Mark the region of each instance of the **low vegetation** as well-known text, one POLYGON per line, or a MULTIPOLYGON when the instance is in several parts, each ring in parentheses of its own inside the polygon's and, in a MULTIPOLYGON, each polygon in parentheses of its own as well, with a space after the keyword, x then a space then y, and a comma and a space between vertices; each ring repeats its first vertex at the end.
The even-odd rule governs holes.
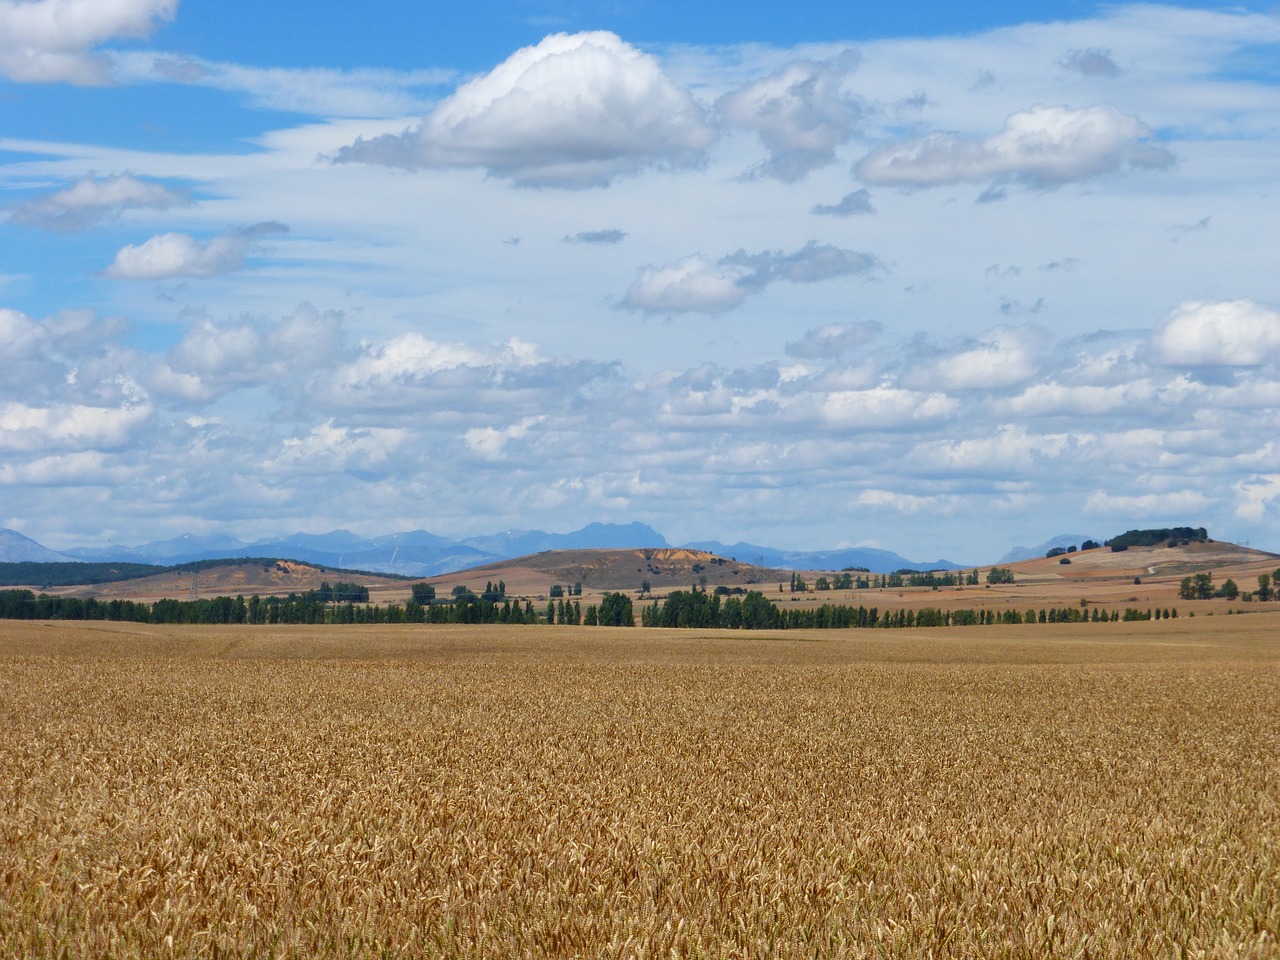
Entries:
POLYGON ((1174 527, 1172 528, 1154 528, 1128 531, 1106 541, 1105 545, 1110 546, 1115 552, 1134 546, 1153 546, 1166 543, 1170 545, 1205 542, 1209 539, 1206 528, 1174 527))
POLYGON ((1158 633, 1139 623, 1082 643, 1073 629, 792 635, 802 643, 678 632, 483 628, 174 627, 8 622, 0 637, 0 955, 8 957, 807 957, 1275 957, 1280 954, 1280 701, 1276 613, 1249 617, 1180 619, 1158 633))
POLYGON ((33 584, 45 587, 98 584, 138 579, 164 572, 167 568, 157 565, 134 563, 99 563, 35 562, 0 562, 0 586, 13 586, 33 584))

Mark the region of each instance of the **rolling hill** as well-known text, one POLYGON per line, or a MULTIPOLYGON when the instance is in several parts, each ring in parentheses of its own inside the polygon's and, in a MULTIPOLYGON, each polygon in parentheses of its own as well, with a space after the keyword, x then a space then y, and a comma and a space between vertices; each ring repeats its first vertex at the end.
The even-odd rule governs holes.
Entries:
POLYGON ((705 551, 674 547, 655 547, 638 549, 554 550, 492 563, 434 578, 432 582, 448 588, 458 584, 476 586, 483 580, 502 580, 514 593, 544 593, 553 583, 568 586, 579 583, 587 590, 638 590, 647 582, 653 592, 687 588, 693 585, 756 587, 789 581, 792 572, 740 563, 705 551))

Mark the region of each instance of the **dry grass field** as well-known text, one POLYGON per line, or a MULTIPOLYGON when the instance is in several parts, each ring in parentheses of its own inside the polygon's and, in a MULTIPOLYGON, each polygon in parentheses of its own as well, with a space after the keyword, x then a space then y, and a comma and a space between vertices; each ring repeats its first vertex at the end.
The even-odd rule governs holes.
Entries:
POLYGON ((0 623, 0 957, 1280 957, 1280 613, 1139 623, 767 635, 570 628, 152 628, 126 624, 0 623))

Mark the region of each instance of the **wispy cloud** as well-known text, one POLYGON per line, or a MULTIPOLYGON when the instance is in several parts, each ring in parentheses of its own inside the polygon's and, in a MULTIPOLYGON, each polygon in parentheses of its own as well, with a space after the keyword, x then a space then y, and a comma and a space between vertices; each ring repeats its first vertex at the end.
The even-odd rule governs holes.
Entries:
POLYGON ((769 157, 752 172, 789 182, 797 180, 813 170, 833 162, 836 148, 850 138, 863 108, 857 98, 845 92, 843 88, 846 78, 856 67, 859 58, 854 51, 846 51, 828 62, 794 61, 778 72, 740 87, 717 100, 716 109, 723 123, 729 127, 755 131, 768 149, 769 157))
POLYGON ((456 72, 446 69, 403 71, 384 69, 282 68, 260 67, 152 52, 121 52, 112 56, 112 76, 121 82, 174 84, 205 87, 244 95, 251 107, 328 117, 399 117, 426 109, 440 88, 457 80, 456 72))
POLYGON ((1113 58, 1110 50, 1102 47, 1092 47, 1069 50, 1058 62, 1065 69, 1074 71, 1088 77, 1114 78, 1122 72, 1113 58))
POLYGON ((831 205, 818 204, 812 207, 810 212, 816 215, 825 215, 843 217, 869 215, 875 212, 870 193, 866 188, 862 188, 845 195, 838 203, 831 205))
POLYGON ((761 291, 778 280, 800 283, 810 283, 848 276, 872 276, 884 270, 886 265, 870 254, 812 242, 792 253, 773 251, 750 254, 741 250, 713 262, 698 253, 668 265, 643 267, 622 301, 623 308, 651 313, 701 312, 713 314, 722 313, 739 305, 751 294, 761 291))
POLYGON ((627 238, 628 232, 619 229, 608 229, 585 231, 572 235, 567 235, 563 238, 565 242, 575 243, 613 245, 620 243, 627 238))

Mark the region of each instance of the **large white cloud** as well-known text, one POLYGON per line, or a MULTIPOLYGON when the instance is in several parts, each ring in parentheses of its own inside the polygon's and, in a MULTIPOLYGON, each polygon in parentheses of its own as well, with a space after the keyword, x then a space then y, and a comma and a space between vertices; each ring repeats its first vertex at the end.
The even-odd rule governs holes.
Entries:
POLYGON ((1166 364, 1183 367, 1251 367, 1280 361, 1280 312, 1250 300, 1188 302, 1183 304, 1152 335, 1151 342, 1158 358, 1166 364))
POLYGON ((1154 133, 1145 123, 1108 105, 1076 109, 1054 106, 1038 106, 1009 115, 1001 132, 986 138, 974 139, 943 133, 887 144, 872 151, 855 166, 856 174, 865 182, 908 187, 921 187, 968 181, 1017 181, 1036 187, 1053 187, 1120 171, 1126 168, 1163 169, 1173 164, 1173 154, 1153 141, 1154 133))
POLYGON ((336 159, 407 167, 478 167, 526 186, 580 188, 605 185, 617 177, 654 166, 684 166, 698 162, 716 134, 693 97, 666 77, 656 59, 607 32, 551 35, 536 45, 519 50, 491 72, 464 85, 430 112, 417 129, 356 142, 338 153, 336 159))
POLYGON ((99 178, 91 174, 78 180, 68 188, 19 204, 9 218, 11 223, 57 230, 80 230, 104 220, 117 218, 124 210, 138 209, 167 210, 172 208, 189 206, 192 202, 189 192, 172 189, 161 184, 139 178, 128 172, 99 178))
POLYGON ((756 131, 769 150, 769 158, 757 168, 759 173, 790 182, 834 160, 836 148, 849 139, 862 109, 857 99, 841 90, 844 80, 857 64, 857 56, 850 51, 828 62, 794 61, 780 71, 745 85, 717 99, 716 108, 723 123, 730 127, 756 131))
POLYGON ((95 47, 115 37, 139 37, 148 35, 158 21, 172 19, 179 0, 0 0, 0 74, 21 82, 69 82, 79 84, 100 84, 108 80, 108 67, 104 60, 93 53, 95 47))
POLYGON ((160 234, 139 245, 128 245, 118 251, 113 261, 103 272, 104 276, 115 279, 138 280, 152 280, 179 277, 205 277, 232 272, 241 268, 253 244, 263 237, 287 233, 289 227, 275 222, 264 222, 248 228, 223 234, 203 242, 187 234, 177 233, 160 234))

